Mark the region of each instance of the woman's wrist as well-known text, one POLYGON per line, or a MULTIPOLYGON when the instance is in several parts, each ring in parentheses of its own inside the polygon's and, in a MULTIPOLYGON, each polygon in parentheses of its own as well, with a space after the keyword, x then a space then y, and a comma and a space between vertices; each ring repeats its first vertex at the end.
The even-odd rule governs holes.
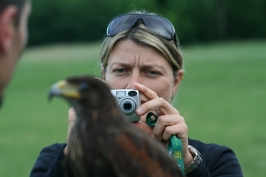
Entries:
POLYGON ((194 159, 194 155, 190 153, 189 149, 188 149, 184 159, 184 167, 186 168, 192 163, 194 159))
POLYGON ((189 153, 192 155, 193 159, 191 163, 187 166, 185 164, 185 173, 187 174, 191 172, 197 168, 202 161, 201 155, 198 151, 198 150, 194 148, 195 147, 189 145, 188 148, 189 153))

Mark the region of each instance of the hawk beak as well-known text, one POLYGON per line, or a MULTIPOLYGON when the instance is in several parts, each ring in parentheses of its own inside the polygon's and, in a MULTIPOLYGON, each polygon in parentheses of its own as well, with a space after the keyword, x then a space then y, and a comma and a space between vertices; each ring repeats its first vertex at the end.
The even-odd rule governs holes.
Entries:
POLYGON ((53 97, 57 96, 57 97, 74 98, 80 98, 79 90, 77 85, 70 83, 65 80, 62 80, 52 85, 49 92, 48 98, 50 101, 53 97))

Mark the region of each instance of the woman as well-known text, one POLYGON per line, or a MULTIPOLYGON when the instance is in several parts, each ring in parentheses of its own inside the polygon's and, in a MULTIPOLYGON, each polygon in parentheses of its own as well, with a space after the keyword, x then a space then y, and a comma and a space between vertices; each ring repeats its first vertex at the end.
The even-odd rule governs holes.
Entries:
MULTIPOLYGON (((176 36, 174 27, 169 21, 157 15, 137 12, 118 16, 109 23, 107 30, 107 35, 103 43, 100 56, 102 72, 102 79, 109 85, 111 89, 127 89, 131 88, 139 90, 141 94, 141 106, 136 110, 136 114, 141 116, 141 120, 133 124, 139 129, 145 132, 160 142, 165 145, 173 134, 180 138, 182 143, 183 159, 187 177, 188 176, 206 177, 211 176, 242 176, 241 168, 237 159, 233 151, 226 147, 213 144, 205 144, 199 141, 188 139, 188 128, 183 117, 180 115, 178 110, 171 105, 171 100, 173 99, 184 74, 183 67, 183 59, 178 40, 176 36), (153 112, 159 116, 154 128, 150 128, 145 122, 147 112, 153 112)), ((43 149, 32 171, 31 176, 60 176, 62 172, 61 164, 64 154, 67 155, 67 146, 64 144, 56 144, 43 149)), ((75 113, 71 108, 69 111, 69 133, 75 121, 75 113)))

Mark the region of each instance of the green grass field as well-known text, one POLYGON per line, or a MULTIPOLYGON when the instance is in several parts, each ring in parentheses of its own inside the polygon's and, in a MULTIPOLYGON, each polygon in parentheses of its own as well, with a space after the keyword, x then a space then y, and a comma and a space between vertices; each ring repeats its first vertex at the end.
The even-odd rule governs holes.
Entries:
MULTIPOLYGON (((266 135, 264 131, 266 111, 265 107, 266 89, 266 41, 245 41, 239 42, 222 43, 194 46, 184 46, 183 50, 185 58, 185 74, 174 103, 176 107, 185 118, 189 128, 189 136, 193 139, 198 139, 208 143, 215 143, 228 146, 234 149, 243 168, 244 176, 259 177, 265 177, 264 170, 266 163, 266 135)), ((51 84, 63 78, 74 75, 87 74, 99 76, 99 63, 97 59, 100 48, 98 44, 79 44, 63 45, 51 46, 27 49, 20 62, 6 93, 5 103, 0 111, 0 176, 7 177, 29 176, 30 171, 41 149, 45 146, 58 142, 65 142, 67 131, 67 112, 69 107, 63 100, 55 99, 50 103, 47 98, 47 93, 51 84)))

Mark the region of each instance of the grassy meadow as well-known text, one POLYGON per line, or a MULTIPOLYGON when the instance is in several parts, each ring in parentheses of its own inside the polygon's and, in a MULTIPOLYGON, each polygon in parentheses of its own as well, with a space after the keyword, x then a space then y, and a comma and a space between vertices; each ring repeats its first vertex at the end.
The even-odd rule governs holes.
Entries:
MULTIPOLYGON (((175 99, 174 104, 186 120, 189 130, 190 138, 200 140, 207 143, 215 143, 231 147, 235 152, 242 166, 245 177, 265 177, 264 170, 266 163, 266 134, 264 130, 266 113, 265 109, 266 87, 266 41, 242 41, 238 42, 232 42, 190 46, 183 46, 183 51, 185 58, 185 74, 175 99)), ((7 177, 29 176, 30 171, 41 149, 45 146, 58 142, 65 142, 67 133, 67 112, 69 107, 62 99, 55 99, 49 102, 47 98, 48 89, 52 84, 60 79, 70 76, 83 74, 100 75, 98 57, 100 47, 99 44, 61 44, 27 49, 18 65, 12 81, 10 83, 6 92, 6 100, 0 111, 0 176, 7 177)))

